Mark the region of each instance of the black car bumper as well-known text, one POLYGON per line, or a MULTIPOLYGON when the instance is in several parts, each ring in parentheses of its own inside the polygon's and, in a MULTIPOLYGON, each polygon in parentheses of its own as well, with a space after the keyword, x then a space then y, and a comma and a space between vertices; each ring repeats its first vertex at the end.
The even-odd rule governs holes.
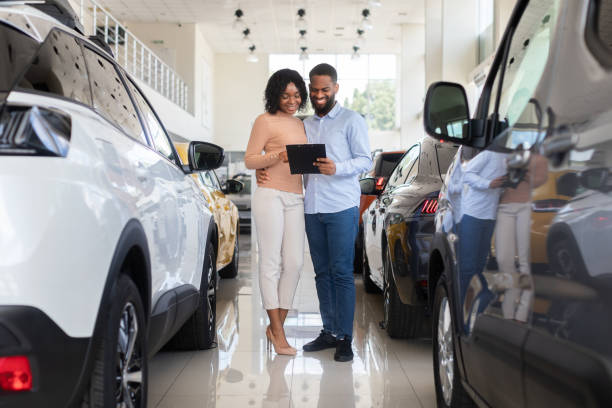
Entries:
POLYGON ((67 335, 44 313, 37 308, 22 306, 0 306, 0 357, 22 355, 28 357, 32 373, 32 391, 8 392, 0 389, 0 408, 17 407, 21 408, 34 407, 65 407, 69 405, 84 377, 88 349, 90 342, 90 338, 74 338, 67 335))

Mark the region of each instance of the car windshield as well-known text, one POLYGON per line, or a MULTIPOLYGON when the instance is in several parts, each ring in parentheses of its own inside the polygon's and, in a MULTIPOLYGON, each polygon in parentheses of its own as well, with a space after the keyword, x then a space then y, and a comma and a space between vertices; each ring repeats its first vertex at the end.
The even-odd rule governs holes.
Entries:
POLYGON ((1 22, 0 23, 0 92, 8 92, 33 58, 39 45, 37 41, 19 30, 1 22))

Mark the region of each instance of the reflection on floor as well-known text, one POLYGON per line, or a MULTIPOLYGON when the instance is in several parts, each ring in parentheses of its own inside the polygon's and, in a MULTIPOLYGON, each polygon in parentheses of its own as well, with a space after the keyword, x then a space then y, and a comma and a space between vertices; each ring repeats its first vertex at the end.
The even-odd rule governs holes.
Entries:
POLYGON ((288 341, 300 350, 296 357, 280 356, 266 350, 265 331, 267 319, 261 304, 257 279, 257 257, 250 249, 250 235, 241 235, 240 273, 236 280, 221 280, 217 302, 217 326, 218 348, 199 352, 160 352, 150 362, 149 407, 186 408, 229 407, 233 408, 252 407, 288 408, 299 407, 337 408, 378 407, 435 407, 435 397, 432 369, 431 344, 429 340, 404 341, 390 339, 379 326, 382 315, 382 299, 380 295, 365 295, 360 275, 356 275, 357 299, 353 346, 355 357, 353 363, 338 363, 333 360, 333 349, 315 353, 303 353, 300 346, 317 336, 321 326, 311 261, 308 257, 292 310, 286 323, 288 341))

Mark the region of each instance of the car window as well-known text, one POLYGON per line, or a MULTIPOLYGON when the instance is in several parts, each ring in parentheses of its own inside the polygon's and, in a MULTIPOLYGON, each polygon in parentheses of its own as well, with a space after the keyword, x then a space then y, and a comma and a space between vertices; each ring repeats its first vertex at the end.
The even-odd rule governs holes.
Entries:
POLYGON ((140 122, 136 111, 127 91, 124 86, 119 74, 112 62, 86 47, 83 48, 89 76, 93 98, 93 104, 94 108, 112 122, 116 124, 130 136, 146 144, 147 142, 143 127, 140 122))
POLYGON ((205 172, 200 172, 200 177, 202 181, 205 185, 214 189, 220 189, 217 181, 215 176, 209 171, 203 171, 205 172))
POLYGON ((404 153, 387 153, 379 155, 379 161, 377 164, 375 177, 388 177, 391 173, 400 159, 404 153))
POLYGON ((420 146, 417 144, 410 148, 410 149, 404 156, 391 175, 388 182, 387 187, 389 189, 394 188, 404 183, 411 174, 411 170, 415 162, 418 158, 420 150, 420 146))
MULTIPOLYGON (((81 46, 76 38, 58 29, 54 29, 49 34, 41 46, 31 63, 27 68, 18 85, 18 89, 32 89, 37 91, 62 96, 91 106, 91 97, 86 67, 83 58, 81 46)), ((23 46, 27 49, 30 43, 26 41, 18 41, 14 44, 15 48, 23 46)), ((10 54, 6 61, 12 61, 13 57, 10 54)), ((28 52, 20 49, 16 58, 23 52, 28 52)))
POLYGON ((163 127, 157 118, 153 110, 135 85, 128 79, 127 83, 133 95, 136 100, 145 121, 147 125, 156 150, 170 161, 175 161, 175 154, 168 137, 163 127))
POLYGON ((505 66, 499 69, 492 89, 492 93, 489 103, 489 115, 494 114, 502 69, 505 70, 499 101, 498 119, 501 123, 495 130, 494 136, 498 135, 502 130, 515 124, 532 97, 543 73, 549 52, 552 33, 557 19, 559 0, 533 0, 527 7, 515 31, 510 47, 505 66))
POLYGON ((37 41, 20 31, 7 25, 0 23, 0 91, 9 91, 18 77, 27 66, 34 56, 39 46, 37 41))

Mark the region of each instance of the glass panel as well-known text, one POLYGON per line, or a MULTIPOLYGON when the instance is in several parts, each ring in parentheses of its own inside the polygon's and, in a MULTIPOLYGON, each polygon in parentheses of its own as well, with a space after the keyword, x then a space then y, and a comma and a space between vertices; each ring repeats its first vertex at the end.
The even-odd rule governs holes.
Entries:
POLYGON ((33 39, 19 31, 8 26, 0 23, 0 91, 9 91, 11 87, 19 75, 25 68, 35 54, 39 44, 33 39))
POLYGON ((108 119, 116 124, 130 136, 135 138, 146 144, 147 142, 145 134, 128 93, 123 84, 117 71, 112 63, 92 50, 84 47, 84 53, 89 73, 89 77, 93 94, 93 107, 108 119))
POLYGON ((168 137, 163 127, 159 122, 152 109, 140 92, 129 80, 128 82, 130 89, 140 108, 143 117, 148 127, 150 135, 155 145, 156 150, 170 161, 175 161, 175 154, 168 137))
POLYGON ((399 185, 403 184, 411 170, 413 165, 418 158, 420 150, 420 145, 415 145, 408 151, 396 168, 390 177, 386 189, 396 188, 399 185))
MULTIPOLYGON (((28 89, 34 89, 41 92, 50 93, 72 99, 85 104, 91 105, 91 97, 87 73, 81 48, 76 39, 70 35, 59 30, 53 30, 47 37, 37 54, 36 58, 28 68, 18 87, 28 89)), ((29 47, 25 42, 25 48, 29 47)), ((8 62, 13 58, 9 57, 8 62)), ((14 45, 23 45, 19 43, 14 45)))

